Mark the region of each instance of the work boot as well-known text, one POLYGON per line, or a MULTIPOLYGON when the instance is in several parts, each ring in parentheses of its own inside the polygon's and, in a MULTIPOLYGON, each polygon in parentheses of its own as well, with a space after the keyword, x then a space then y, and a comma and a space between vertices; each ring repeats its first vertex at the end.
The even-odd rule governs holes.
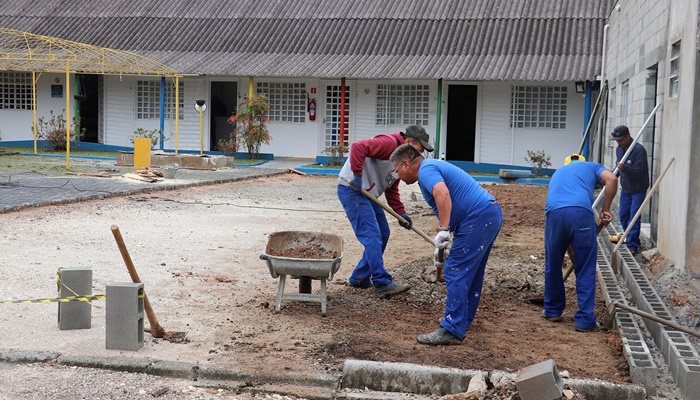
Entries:
POLYGON ((409 285, 398 284, 393 282, 388 284, 380 286, 375 286, 375 295, 384 298, 404 292, 410 289, 412 287, 409 285))
POLYGON ((431 333, 420 335, 417 338, 418 342, 422 344, 434 346, 443 345, 459 345, 462 341, 442 327, 440 327, 435 331, 431 333))
POLYGON ((346 284, 348 286, 354 288, 362 289, 366 289, 374 286, 371 281, 369 279, 362 281, 359 283, 354 283, 348 280, 346 284))
POLYGON ((575 330, 578 332, 596 332, 600 330, 601 329, 600 325, 596 322, 595 326, 588 328, 583 328, 575 327, 575 330))
POLYGON ((563 321, 563 317, 562 315, 550 317, 546 315, 545 311, 543 311, 542 316, 544 318, 552 322, 559 322, 563 321))

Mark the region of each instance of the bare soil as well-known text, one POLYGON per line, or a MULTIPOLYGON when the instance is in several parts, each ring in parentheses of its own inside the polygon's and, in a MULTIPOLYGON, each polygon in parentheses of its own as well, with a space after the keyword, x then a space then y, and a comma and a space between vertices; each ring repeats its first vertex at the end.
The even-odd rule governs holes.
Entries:
MULTIPOLYGON (((461 346, 431 347, 418 344, 415 336, 435 330, 444 311, 445 284, 428 282, 422 277, 432 265, 432 247, 420 237, 391 220, 392 236, 385 253, 385 263, 397 282, 412 284, 411 291, 386 299, 377 298, 370 289, 355 289, 345 284, 362 251, 337 199, 335 177, 290 175, 27 210, 0 216, 0 245, 5 259, 0 271, 0 298, 47 297, 58 267, 93 267, 94 293, 102 293, 106 284, 129 279, 109 226, 117 223, 161 323, 167 331, 187 331, 187 340, 179 344, 149 337, 139 352, 104 350, 104 310, 93 310, 93 328, 82 332, 58 331, 55 327, 55 309, 42 305, 0 305, 6 312, 0 313, 0 332, 5 348, 48 350, 90 355, 121 355, 197 362, 264 373, 340 372, 346 359, 402 362, 468 369, 514 371, 550 358, 573 378, 629 382, 628 366, 621 353, 620 338, 616 332, 579 333, 574 330, 573 315, 577 308, 573 276, 566 282, 568 305, 561 324, 543 320, 541 306, 527 301, 543 296, 544 249, 543 244, 544 206, 548 188, 542 186, 489 184, 484 187, 496 196, 503 209, 504 223, 488 263, 482 299, 475 322, 461 346), (344 239, 342 266, 329 285, 327 316, 322 318, 318 302, 283 301, 281 313, 274 312, 277 283, 260 257, 270 233, 286 230, 315 231, 337 234, 344 239)), ((415 185, 401 187, 402 196, 415 225, 431 236, 437 233, 437 221, 415 185)), ((605 307, 599 294, 596 311, 601 318, 605 307)), ((290 279, 286 291, 296 291, 296 280, 290 279)), ((318 294, 318 284, 313 281, 313 292, 318 294)))

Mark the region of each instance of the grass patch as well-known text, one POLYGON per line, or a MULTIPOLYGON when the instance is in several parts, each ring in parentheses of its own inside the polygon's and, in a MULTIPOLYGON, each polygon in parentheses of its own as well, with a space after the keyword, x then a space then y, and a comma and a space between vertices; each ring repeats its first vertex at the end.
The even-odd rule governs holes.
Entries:
MULTIPOLYGON (((70 154, 72 156, 89 156, 104 157, 117 158, 117 151, 93 151, 83 150, 79 149, 71 149, 70 154)), ((6 152, 7 153, 34 153, 34 147, 7 146, 9 147, 0 147, 0 153, 6 152)), ((37 149, 37 154, 56 155, 61 155, 65 156, 65 152, 52 151, 39 147, 37 149)))
POLYGON ((308 168, 327 169, 338 169, 342 168, 342 166, 316 163, 315 164, 311 164, 303 165, 304 168, 308 168))
POLYGON ((269 160, 259 159, 237 158, 235 158, 234 161, 237 164, 242 164, 251 165, 260 163, 268 161, 269 160))

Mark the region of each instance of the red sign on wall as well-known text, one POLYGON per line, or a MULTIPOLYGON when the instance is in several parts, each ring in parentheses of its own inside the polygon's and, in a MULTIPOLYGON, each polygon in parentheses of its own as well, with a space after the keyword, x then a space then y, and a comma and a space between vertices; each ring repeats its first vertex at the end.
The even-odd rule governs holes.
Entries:
POLYGON ((315 94, 316 92, 316 88, 310 88, 310 92, 311 94, 315 94))

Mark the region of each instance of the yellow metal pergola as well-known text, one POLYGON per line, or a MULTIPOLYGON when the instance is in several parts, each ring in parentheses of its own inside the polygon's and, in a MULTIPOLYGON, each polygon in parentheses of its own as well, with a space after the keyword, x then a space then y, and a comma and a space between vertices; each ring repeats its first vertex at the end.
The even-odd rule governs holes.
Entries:
POLYGON ((70 127, 72 119, 70 113, 70 74, 129 75, 168 77, 174 79, 175 95, 175 147, 177 147, 179 128, 179 98, 178 87, 180 75, 173 69, 152 59, 130 52, 100 47, 53 37, 38 35, 0 27, 0 71, 32 72, 32 98, 34 126, 34 152, 37 153, 36 83, 42 72, 59 73, 66 73, 66 168, 70 168, 70 127))

